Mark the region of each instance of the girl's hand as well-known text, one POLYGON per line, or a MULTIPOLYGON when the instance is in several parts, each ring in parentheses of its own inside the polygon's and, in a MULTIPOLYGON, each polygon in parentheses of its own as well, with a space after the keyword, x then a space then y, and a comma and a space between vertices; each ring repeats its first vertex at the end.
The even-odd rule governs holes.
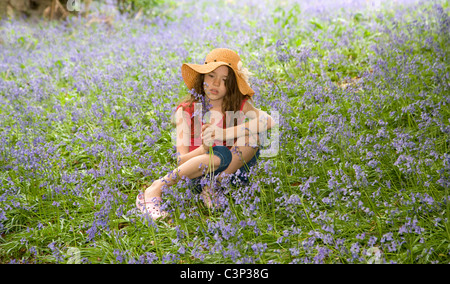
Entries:
POLYGON ((202 137, 203 147, 208 150, 214 143, 215 140, 223 141, 224 137, 223 129, 213 124, 207 123, 202 126, 202 137))
POLYGON ((207 152, 214 143, 213 132, 213 128, 212 128, 210 123, 207 123, 202 126, 202 131, 201 135, 203 147, 207 152))

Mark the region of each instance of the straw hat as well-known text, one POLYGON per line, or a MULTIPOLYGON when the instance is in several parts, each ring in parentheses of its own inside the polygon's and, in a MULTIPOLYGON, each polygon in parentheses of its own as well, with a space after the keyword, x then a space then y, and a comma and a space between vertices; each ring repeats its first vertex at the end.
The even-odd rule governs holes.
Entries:
POLYGON ((192 89, 198 75, 201 74, 206 74, 223 65, 231 67, 235 74, 238 87, 242 94, 251 96, 255 93, 249 85, 248 80, 252 73, 249 72, 247 68, 243 68, 241 59, 237 53, 229 49, 223 48, 218 48, 211 51, 206 57, 204 64, 190 64, 184 63, 181 68, 183 79, 188 89, 192 89))

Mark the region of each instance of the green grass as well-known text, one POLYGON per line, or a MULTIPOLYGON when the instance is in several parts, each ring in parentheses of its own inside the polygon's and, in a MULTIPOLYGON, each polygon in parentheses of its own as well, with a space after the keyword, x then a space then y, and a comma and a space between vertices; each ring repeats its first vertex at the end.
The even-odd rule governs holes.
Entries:
MULTIPOLYGON (((36 35, 46 28, 19 22, 9 23, 11 29, 0 29, 10 47, 1 53, 2 58, 13 57, 15 61, 0 68, 0 79, 4 86, 0 90, 0 262, 37 263, 308 263, 370 263, 374 261, 404 263, 448 263, 450 249, 449 166, 448 51, 449 39, 441 30, 449 16, 449 1, 437 1, 443 11, 442 16, 431 2, 402 7, 386 5, 382 10, 337 11, 310 15, 299 5, 287 3, 274 7, 266 14, 256 8, 243 10, 235 15, 246 24, 240 26, 231 18, 221 21, 205 16, 205 26, 216 36, 199 41, 183 39, 183 18, 172 17, 163 24, 116 20, 107 40, 102 39, 108 28, 100 24, 90 27, 74 22, 64 31, 55 30, 56 38, 67 38, 67 43, 55 44, 51 34, 41 39, 36 35), (261 159, 249 185, 227 189, 225 210, 210 210, 180 182, 163 196, 171 216, 167 220, 152 222, 134 213, 136 194, 176 165, 171 138, 170 112, 186 91, 178 73, 181 63, 195 61, 216 44, 235 45, 256 77, 251 81, 258 90, 255 100, 260 109, 280 112, 280 150, 275 157, 261 159), (28 54, 21 59, 20 53, 33 50, 37 55, 28 54), (74 50, 83 55, 73 62, 74 50), (249 13, 261 13, 262 17, 247 17, 249 13), (175 34, 167 37, 161 31, 175 34), (379 250, 379 257, 371 252, 379 250)), ((190 17, 209 8, 203 3, 200 8, 184 6, 182 14, 190 17)), ((225 16, 234 11, 232 4, 221 4, 225 16)))

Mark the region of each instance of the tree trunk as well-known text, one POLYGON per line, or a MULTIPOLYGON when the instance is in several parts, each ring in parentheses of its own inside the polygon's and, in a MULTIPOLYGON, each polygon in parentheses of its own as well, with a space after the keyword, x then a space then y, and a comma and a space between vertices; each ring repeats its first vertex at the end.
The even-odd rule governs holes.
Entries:
POLYGON ((7 13, 7 8, 8 0, 0 0, 0 19, 2 19, 6 17, 7 13))
POLYGON ((43 17, 51 19, 61 19, 67 17, 68 13, 67 8, 67 4, 68 0, 0 0, 0 18, 2 14, 2 6, 5 1, 5 6, 9 5, 10 9, 13 11, 11 16, 15 17, 19 16, 24 15, 28 17, 43 17))

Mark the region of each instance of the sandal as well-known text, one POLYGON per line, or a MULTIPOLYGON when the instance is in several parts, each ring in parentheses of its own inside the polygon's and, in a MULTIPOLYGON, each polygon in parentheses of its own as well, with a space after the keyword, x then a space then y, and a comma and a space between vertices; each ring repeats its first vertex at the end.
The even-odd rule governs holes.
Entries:
POLYGON ((148 214, 154 220, 161 218, 165 218, 168 214, 167 212, 160 209, 161 205, 162 199, 161 197, 154 197, 150 199, 152 200, 146 201, 145 200, 144 195, 143 193, 139 193, 136 199, 136 205, 139 210, 144 214, 148 214))

